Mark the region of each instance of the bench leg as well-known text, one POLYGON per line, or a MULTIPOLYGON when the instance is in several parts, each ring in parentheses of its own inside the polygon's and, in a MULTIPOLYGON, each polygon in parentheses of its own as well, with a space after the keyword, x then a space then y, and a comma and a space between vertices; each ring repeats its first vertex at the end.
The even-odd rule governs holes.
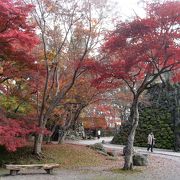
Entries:
POLYGON ((19 170, 10 170, 10 175, 14 175, 13 176, 18 174, 19 170))
POLYGON ((46 169, 44 170, 48 173, 46 174, 53 174, 53 169, 52 168, 50 169, 46 169))

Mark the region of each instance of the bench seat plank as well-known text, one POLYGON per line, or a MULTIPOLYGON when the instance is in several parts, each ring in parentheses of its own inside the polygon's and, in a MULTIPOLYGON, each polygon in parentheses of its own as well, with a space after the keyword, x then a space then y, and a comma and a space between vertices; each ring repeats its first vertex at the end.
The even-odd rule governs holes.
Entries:
POLYGON ((59 164, 35 164, 23 165, 9 164, 5 166, 7 167, 5 168, 24 168, 22 167, 30 168, 33 167, 31 168, 36 167, 59 167, 59 164))
POLYGON ((10 164, 5 166, 6 168, 6 169, 10 170, 10 174, 13 175, 17 175, 18 172, 23 169, 34 168, 41 168, 45 170, 48 174, 52 174, 53 172, 53 168, 58 168, 59 166, 59 164, 36 164, 24 165, 10 164))

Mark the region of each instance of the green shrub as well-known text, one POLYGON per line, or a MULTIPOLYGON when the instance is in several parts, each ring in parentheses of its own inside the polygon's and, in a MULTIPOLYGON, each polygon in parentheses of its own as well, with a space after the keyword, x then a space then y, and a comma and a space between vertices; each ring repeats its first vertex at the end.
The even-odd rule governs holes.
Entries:
MULTIPOLYGON (((149 95, 151 105, 149 106, 148 107, 141 103, 139 107, 140 118, 138 127, 136 133, 134 145, 137 146, 147 146, 147 137, 150 132, 153 131, 156 139, 156 143, 155 145, 157 148, 174 149, 174 145, 176 144, 177 139, 175 139, 175 133, 179 133, 180 125, 175 126, 175 121, 179 119, 176 112, 177 112, 177 104, 175 103, 174 92, 175 94, 175 89, 172 85, 168 84, 167 85, 165 89, 161 84, 159 84, 149 90, 147 94, 149 95)), ((115 135, 112 141, 112 143, 117 144, 125 144, 127 141, 128 132, 131 126, 127 124, 123 124, 118 134, 115 135)), ((180 150, 180 141, 178 146, 180 150)))

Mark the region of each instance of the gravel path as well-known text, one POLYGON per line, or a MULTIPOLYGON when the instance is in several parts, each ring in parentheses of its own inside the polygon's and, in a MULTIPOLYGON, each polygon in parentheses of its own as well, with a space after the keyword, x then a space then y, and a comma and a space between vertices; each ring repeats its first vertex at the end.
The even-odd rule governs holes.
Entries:
POLYGON ((66 170, 56 170, 54 174, 53 175, 49 175, 44 172, 44 170, 35 170, 29 171, 31 170, 20 172, 22 173, 16 176, 11 176, 7 175, 9 171, 1 172, 0 180, 55 180, 173 180, 180 180, 180 158, 178 157, 167 157, 154 155, 150 155, 149 157, 150 163, 149 161, 149 166, 141 168, 138 167, 137 169, 141 169, 143 171, 140 171, 132 173, 115 173, 111 171, 112 168, 116 168, 120 166, 122 167, 122 160, 120 161, 116 161, 116 163, 112 163, 112 166, 109 166, 103 165, 103 167, 96 167, 66 170))

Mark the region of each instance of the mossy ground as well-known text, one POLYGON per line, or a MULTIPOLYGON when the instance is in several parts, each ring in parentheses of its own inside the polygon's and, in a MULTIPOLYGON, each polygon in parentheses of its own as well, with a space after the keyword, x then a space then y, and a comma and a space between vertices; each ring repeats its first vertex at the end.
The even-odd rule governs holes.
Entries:
POLYGON ((60 168, 71 168, 86 167, 99 166, 103 164, 113 163, 112 162, 112 161, 106 158, 106 157, 87 147, 79 145, 72 145, 68 144, 60 145, 56 145, 50 144, 52 145, 44 145, 43 148, 43 152, 44 158, 40 159, 39 159, 35 156, 32 153, 32 147, 30 146, 18 149, 16 152, 11 153, 2 148, 0 150, 0 165, 2 168, 4 164, 26 164, 45 163, 58 163, 60 164, 60 168))
POLYGON ((111 172, 121 174, 131 174, 142 173, 142 169, 137 168, 132 170, 125 170, 121 168, 114 168, 116 169, 111 169, 111 172))

